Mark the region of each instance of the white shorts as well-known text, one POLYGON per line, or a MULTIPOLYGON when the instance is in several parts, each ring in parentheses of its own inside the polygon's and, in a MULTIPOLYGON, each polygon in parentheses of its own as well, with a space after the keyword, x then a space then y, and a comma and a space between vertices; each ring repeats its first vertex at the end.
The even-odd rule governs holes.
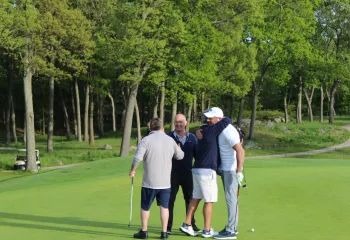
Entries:
POLYGON ((213 172, 209 175, 201 175, 193 174, 193 196, 191 196, 195 199, 203 199, 205 203, 206 202, 217 202, 218 200, 218 192, 217 179, 217 175, 215 171, 211 171, 213 172))

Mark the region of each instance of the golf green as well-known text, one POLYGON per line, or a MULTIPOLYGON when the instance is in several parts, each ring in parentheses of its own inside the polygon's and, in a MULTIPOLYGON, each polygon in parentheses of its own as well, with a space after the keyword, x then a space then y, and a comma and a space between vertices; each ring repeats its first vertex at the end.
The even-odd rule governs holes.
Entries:
MULTIPOLYGON (((132 225, 128 228, 130 209, 130 197, 131 181, 127 174, 132 160, 128 157, 96 161, 69 168, 61 169, 0 181, 0 225, 1 239, 57 240, 114 239, 131 239, 133 234, 140 228, 139 208, 140 204, 140 189, 142 177, 142 167, 138 169, 135 178, 132 225)), ((350 194, 348 190, 350 185, 350 160, 312 159, 255 159, 246 161, 245 171, 248 187, 241 190, 240 203, 240 218, 238 239, 264 240, 281 239, 318 239, 349 239, 350 194), (252 227, 255 231, 251 232, 252 227)), ((226 208, 221 181, 219 181, 219 202, 214 205, 212 225, 215 230, 222 230, 227 220, 226 208)), ((169 239, 183 239, 188 238, 178 230, 185 218, 185 210, 181 192, 179 192, 175 207, 175 228, 169 239)), ((149 225, 149 237, 155 239, 160 235, 159 209, 153 204, 149 225)), ((197 224, 199 228, 203 226, 201 204, 196 214, 197 224)))

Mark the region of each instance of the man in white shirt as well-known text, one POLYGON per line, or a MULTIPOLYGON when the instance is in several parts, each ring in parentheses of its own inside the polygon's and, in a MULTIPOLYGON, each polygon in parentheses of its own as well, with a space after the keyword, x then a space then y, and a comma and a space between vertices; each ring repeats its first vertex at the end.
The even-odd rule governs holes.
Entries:
POLYGON ((243 175, 242 173, 244 161, 244 150, 242 146, 240 136, 238 132, 235 127, 230 124, 225 129, 219 136, 218 140, 220 152, 221 163, 218 169, 221 174, 223 184, 224 188, 226 201, 228 210, 228 222, 224 229, 220 231, 218 235, 213 238, 217 239, 236 239, 237 230, 238 222, 238 199, 237 192, 240 185, 243 179, 243 175))

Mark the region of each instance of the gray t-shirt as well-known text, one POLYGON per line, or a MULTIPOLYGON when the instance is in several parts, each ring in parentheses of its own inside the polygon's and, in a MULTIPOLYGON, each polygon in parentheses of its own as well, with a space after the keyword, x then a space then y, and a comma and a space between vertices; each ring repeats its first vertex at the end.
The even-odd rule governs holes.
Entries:
POLYGON ((137 165, 143 160, 143 164, 144 172, 142 186, 147 188, 156 189, 165 189, 171 187, 170 181, 171 175, 172 161, 172 157, 178 160, 182 160, 184 157, 184 152, 179 148, 174 140, 162 131, 152 131, 149 135, 143 138, 139 144, 133 160, 133 165, 137 165))

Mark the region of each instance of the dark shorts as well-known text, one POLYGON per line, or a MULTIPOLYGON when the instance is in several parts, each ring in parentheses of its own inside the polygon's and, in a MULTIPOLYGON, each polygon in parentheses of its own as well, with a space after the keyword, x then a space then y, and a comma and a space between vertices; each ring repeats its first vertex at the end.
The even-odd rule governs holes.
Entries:
POLYGON ((149 210, 155 198, 156 198, 157 202, 157 205, 162 207, 164 208, 168 208, 168 205, 170 197, 170 192, 171 192, 170 188, 164 189, 153 189, 142 187, 141 192, 141 209, 147 211, 149 210))

